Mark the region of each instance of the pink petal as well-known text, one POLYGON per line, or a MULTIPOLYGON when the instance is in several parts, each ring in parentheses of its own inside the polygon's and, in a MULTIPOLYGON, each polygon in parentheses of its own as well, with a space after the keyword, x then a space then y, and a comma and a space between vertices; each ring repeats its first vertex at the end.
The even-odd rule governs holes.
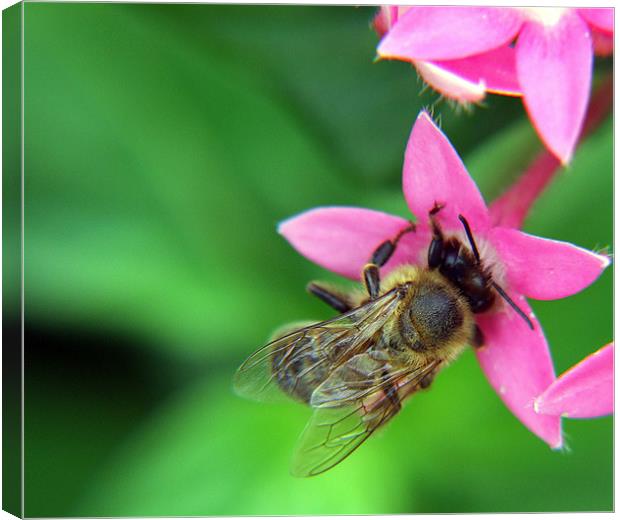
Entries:
POLYGON ((577 418, 587 418, 596 417, 613 413, 613 396, 614 390, 613 379, 614 373, 613 362, 614 344, 610 343, 589 356, 560 376, 541 396, 537 398, 534 405, 537 413, 557 416, 577 418))
POLYGON ((508 279, 511 287, 525 296, 541 300, 559 299, 576 293, 593 283, 610 263, 609 258, 578 247, 569 243, 536 237, 515 229, 495 227, 489 232, 488 237, 506 266, 508 279))
POLYGON ((586 20, 589 24, 596 28, 607 32, 612 33, 614 29, 614 12, 613 8, 584 8, 578 10, 578 11, 582 18, 586 20))
POLYGON ((485 345, 477 351, 477 356, 483 371, 492 386, 509 409, 526 427, 554 448, 559 448, 562 444, 560 417, 540 415, 534 412, 533 401, 554 381, 554 369, 545 337, 539 325, 525 299, 514 292, 509 295, 531 319, 536 329, 532 331, 523 319, 505 303, 500 312, 479 314, 477 320, 485 339, 485 345))
POLYGON ((379 55, 384 58, 395 58, 409 60, 440 60, 462 58, 490 50, 509 42, 516 35, 521 24, 521 14, 515 9, 506 8, 442 7, 413 7, 402 15, 377 48, 379 55))
MULTIPOLYGON (((278 230, 291 244, 299 252, 310 260, 336 273, 352 279, 359 280, 363 266, 368 262, 375 249, 384 241, 393 237, 401 230, 411 224, 407 220, 377 211, 359 208, 345 207, 324 207, 310 210, 293 217, 281 223, 278 230)), ((427 229, 420 232, 410 233, 403 236, 396 251, 384 268, 385 272, 402 263, 419 263, 424 261, 430 238, 427 229)))
POLYGON ((458 219, 459 213, 467 218, 473 230, 487 230, 489 223, 487 208, 475 183, 469 175, 458 155, 446 137, 433 122, 427 112, 421 112, 416 120, 407 145, 403 171, 403 192, 411 210, 421 222, 427 222, 427 214, 434 206, 436 202, 445 204, 445 208, 437 216, 447 230, 462 230, 462 225, 458 219))
POLYGON ((373 27, 379 36, 382 37, 396 24, 400 16, 401 16, 412 7, 410 6, 384 5, 379 7, 379 10, 372 23, 373 27))
POLYGON ((381 37, 385 35, 396 21, 398 17, 398 6, 393 6, 383 5, 385 6, 380 6, 379 10, 372 23, 373 27, 379 36, 381 37))
POLYGON ((575 12, 567 11, 555 25, 545 25, 531 21, 524 24, 516 46, 517 62, 517 72, 524 95, 524 103, 539 134, 546 145, 564 163, 569 163, 582 126, 589 96, 592 70, 592 45, 589 28, 575 12))
POLYGON ((613 53, 614 45, 614 40, 613 35, 610 35, 607 33, 593 29, 591 33, 595 55, 603 57, 611 55, 613 53))
MULTIPOLYGON (((516 58, 514 48, 508 46, 504 46, 485 53, 465 58, 453 60, 437 61, 432 62, 433 66, 462 80, 480 87, 484 90, 500 94, 517 96, 522 93, 516 75, 516 58)), ((435 88, 449 97, 457 97, 450 94, 449 89, 443 89, 435 88)), ((421 73, 423 78, 434 87, 433 83, 427 79, 425 75, 421 73)), ((415 64, 420 71, 419 62, 415 64)))

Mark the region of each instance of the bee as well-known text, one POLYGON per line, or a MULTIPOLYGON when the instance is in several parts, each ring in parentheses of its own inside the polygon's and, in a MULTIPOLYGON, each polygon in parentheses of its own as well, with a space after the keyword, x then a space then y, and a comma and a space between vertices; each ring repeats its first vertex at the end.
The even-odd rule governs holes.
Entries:
POLYGON ((309 283, 308 290, 338 311, 339 315, 326 321, 287 326, 276 333, 274 340, 250 356, 237 371, 234 382, 235 391, 243 397, 266 401, 290 398, 310 406, 313 414, 299 440, 291 465, 291 473, 296 476, 313 476, 330 469, 348 456, 376 431, 390 421, 400 410, 405 399, 430 385, 438 372, 457 357, 469 345, 480 347, 485 341, 473 315, 492 308, 498 293, 533 328, 532 322, 493 279, 489 266, 483 265, 467 219, 459 215, 469 243, 469 248, 457 236, 445 237, 436 216, 443 206, 437 204, 429 213, 432 234, 426 268, 413 265, 400 265, 381 281, 379 270, 393 254, 402 236, 416 230, 413 223, 377 247, 362 272, 362 288, 346 294, 317 282, 309 283))

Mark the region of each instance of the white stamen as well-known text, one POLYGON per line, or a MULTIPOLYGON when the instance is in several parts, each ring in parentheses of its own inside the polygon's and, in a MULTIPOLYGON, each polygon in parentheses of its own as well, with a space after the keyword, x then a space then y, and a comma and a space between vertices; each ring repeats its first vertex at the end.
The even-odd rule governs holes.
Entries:
POLYGON ((521 11, 531 20, 546 26, 552 26, 557 24, 562 17, 568 10, 567 8, 545 7, 529 7, 527 8, 521 8, 521 11))
POLYGON ((476 103, 481 101, 485 96, 486 86, 483 80, 480 80, 477 85, 430 62, 420 61, 416 61, 415 64, 418 72, 424 81, 443 95, 456 101, 462 103, 476 103))

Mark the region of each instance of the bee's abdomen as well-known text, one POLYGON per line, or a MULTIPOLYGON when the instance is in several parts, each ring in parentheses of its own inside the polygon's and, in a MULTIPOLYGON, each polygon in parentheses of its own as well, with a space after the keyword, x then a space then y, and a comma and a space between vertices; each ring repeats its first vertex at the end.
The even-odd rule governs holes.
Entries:
POLYGON ((327 378, 329 365, 324 356, 319 356, 314 344, 311 338, 301 338, 296 346, 294 355, 288 359, 285 351, 273 353, 272 362, 272 371, 279 387, 287 394, 297 400, 308 403, 314 390, 327 378))

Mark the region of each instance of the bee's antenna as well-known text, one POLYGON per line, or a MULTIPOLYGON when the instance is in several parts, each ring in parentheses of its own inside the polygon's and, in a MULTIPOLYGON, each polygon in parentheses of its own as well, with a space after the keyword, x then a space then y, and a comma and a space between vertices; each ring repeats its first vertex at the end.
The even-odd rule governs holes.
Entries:
POLYGON ((480 264, 480 257, 474 238, 467 220, 459 213, 458 217, 465 229, 466 234, 470 244, 475 259, 477 264, 480 264))
MULTIPOLYGON (((497 283, 491 280, 491 284, 500 295, 526 322, 530 329, 534 330, 534 326, 532 322, 529 318, 497 283)), ((468 222, 463 215, 459 214, 458 217, 463 225, 475 259, 477 264, 480 264, 480 256, 470 227, 468 222)))
POLYGON ((532 322, 529 318, 516 304, 500 286, 495 282, 491 280, 491 285, 495 288, 502 298, 504 298, 509 305, 525 320, 531 330, 534 330, 534 326, 532 322))

